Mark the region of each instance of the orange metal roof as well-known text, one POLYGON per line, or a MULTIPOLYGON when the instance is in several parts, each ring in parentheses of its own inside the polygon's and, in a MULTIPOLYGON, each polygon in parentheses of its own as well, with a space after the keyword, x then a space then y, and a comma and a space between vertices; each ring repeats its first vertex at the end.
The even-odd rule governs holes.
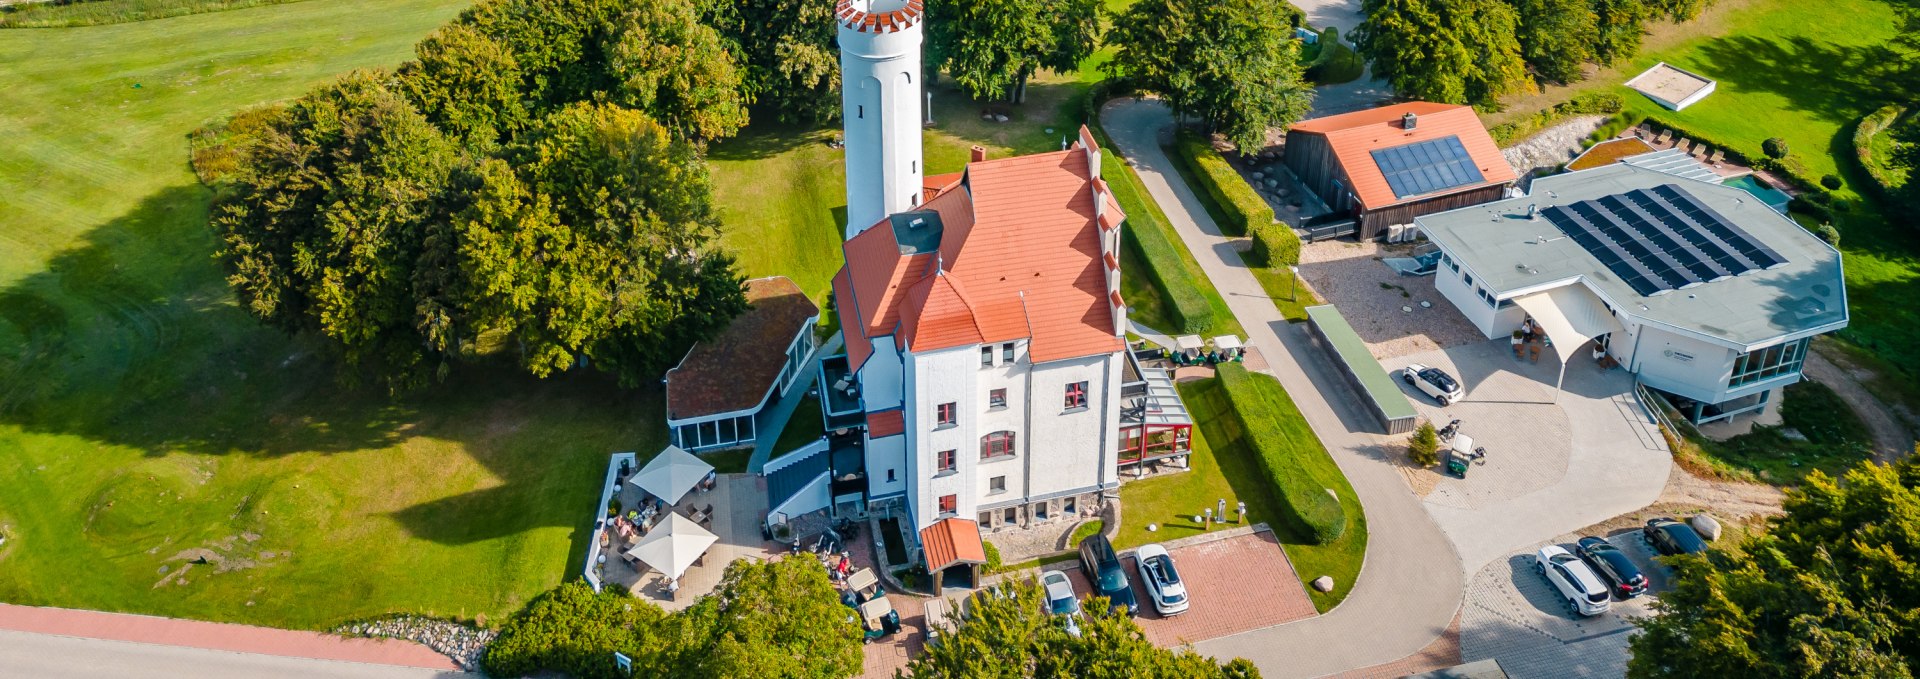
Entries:
MULTIPOLYGON (((903 255, 886 221, 876 225, 843 244, 848 264, 835 284, 843 327, 856 328, 868 338, 894 334, 897 343, 922 352, 977 343, 1030 338, 1029 355, 1037 362, 1120 351, 1122 343, 1113 333, 1113 314, 1107 293, 1087 148, 1078 146, 1064 151, 969 163, 965 181, 952 183, 920 207, 940 213, 943 232, 937 253, 903 255)), ((849 341, 849 363, 856 371, 867 357, 849 341)), ((1116 224, 1125 216, 1109 201, 1107 218, 1116 224)))
POLYGON ((986 559, 977 524, 974 520, 951 517, 939 521, 921 530, 920 534, 928 572, 935 572, 960 563, 985 563, 986 559))
POLYGON ((868 413, 866 418, 869 438, 877 438, 898 435, 904 432, 904 411, 897 409, 868 413))
POLYGON ((1428 102, 1410 102, 1349 113, 1306 120, 1295 124, 1289 131, 1325 136, 1364 211, 1495 184, 1513 182, 1517 176, 1470 107, 1428 102), (1371 156, 1371 151, 1456 135, 1486 180, 1430 194, 1397 198, 1371 156), (1405 113, 1417 115, 1415 130, 1404 130, 1400 121, 1405 113))

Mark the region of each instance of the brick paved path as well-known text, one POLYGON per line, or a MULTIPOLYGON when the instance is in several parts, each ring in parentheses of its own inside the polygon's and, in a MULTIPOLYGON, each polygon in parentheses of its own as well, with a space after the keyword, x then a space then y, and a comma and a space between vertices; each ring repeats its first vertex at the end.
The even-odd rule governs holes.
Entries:
POLYGON ((0 604, 0 629, 43 634, 292 657, 390 665, 450 671, 459 670, 449 658, 417 643, 399 640, 348 638, 321 633, 127 614, 0 604))

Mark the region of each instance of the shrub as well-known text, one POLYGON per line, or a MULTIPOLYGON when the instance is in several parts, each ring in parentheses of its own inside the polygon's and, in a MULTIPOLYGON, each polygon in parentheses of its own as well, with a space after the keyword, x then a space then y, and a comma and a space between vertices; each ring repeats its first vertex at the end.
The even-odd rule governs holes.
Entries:
POLYGON ((1874 181, 1875 188, 1883 198, 1894 195, 1903 181, 1889 165, 1891 158, 1875 158, 1873 151, 1875 138, 1884 132, 1902 116, 1906 109, 1898 105, 1887 105, 1865 116, 1856 127, 1852 142, 1854 147, 1856 158, 1874 181))
POLYGON ((1288 225, 1279 221, 1251 227, 1252 247, 1250 265, 1277 269, 1298 264, 1302 244, 1298 234, 1288 225))
POLYGON ((1209 199, 1219 208, 1226 223, 1220 225, 1227 235, 1242 236, 1251 234, 1251 225, 1272 223, 1275 218, 1271 206, 1220 155, 1204 137, 1189 130, 1182 130, 1176 142, 1176 161, 1185 164, 1191 179, 1198 184, 1204 196, 1209 199))
POLYGON ((1763 153, 1767 156, 1774 159, 1784 159, 1790 152, 1789 146, 1783 138, 1774 137, 1763 140, 1762 149, 1763 153))
POLYGON ((636 658, 659 642, 655 635, 666 614, 650 603, 611 591, 596 593, 583 582, 574 579, 534 599, 523 612, 517 613, 501 628, 500 635, 488 646, 481 663, 489 676, 518 677, 545 671, 558 671, 585 679, 613 679, 621 676, 611 656, 615 650, 636 658))
POLYGON ((1830 222, 1823 222, 1821 225, 1813 230, 1815 235, 1828 244, 1836 248, 1840 245, 1841 235, 1837 228, 1830 222))
MULTIPOLYGON (((1489 132, 1498 146, 1507 147, 1567 118, 1579 115, 1616 114, 1623 111, 1626 102, 1617 94, 1608 92, 1590 92, 1575 97, 1522 118, 1489 128, 1489 132)), ((1623 125, 1618 129, 1625 129, 1628 125, 1623 125)))
POLYGON ((989 541, 982 541, 985 561, 981 569, 983 575, 989 575, 1001 572, 1006 568, 1001 553, 995 544, 989 541))
MULTIPOLYGON (((1168 313, 1176 327, 1158 329, 1182 333, 1197 333, 1216 326, 1216 313, 1227 313, 1222 309, 1216 312, 1216 303, 1209 301, 1211 285, 1171 228, 1167 225, 1133 172, 1115 152, 1102 154, 1102 173, 1127 217, 1123 226, 1122 244, 1144 265, 1145 274, 1169 305, 1168 313)), ((1100 143, 1109 149, 1113 146, 1096 120, 1091 129, 1100 143)))
POLYGON ((1329 85, 1350 82, 1362 76, 1365 70, 1365 61, 1356 51, 1340 40, 1337 28, 1329 27, 1322 32, 1319 43, 1320 49, 1318 56, 1304 71, 1305 78, 1316 85, 1329 85))
POLYGON ((1789 211, 1808 215, 1823 221, 1832 221, 1834 213, 1830 206, 1830 199, 1825 193, 1815 192, 1808 192, 1792 199, 1789 204, 1789 211))
POLYGON ((1831 190, 1839 190, 1843 185, 1842 181, 1838 176, 1831 174, 1826 174, 1819 178, 1819 184, 1824 188, 1831 190))
POLYGON ((1275 414, 1284 411, 1287 397, 1277 381, 1265 376, 1256 377, 1239 364, 1228 363, 1218 366, 1218 374, 1231 406, 1244 428, 1244 441, 1255 455, 1267 483, 1271 484, 1273 494, 1314 544, 1327 544, 1341 537, 1345 532, 1347 518, 1339 500, 1328 490, 1337 483, 1314 477, 1302 456, 1327 454, 1309 430, 1305 440, 1296 440, 1275 423, 1275 414))
POLYGON ((1421 467, 1431 467, 1439 462, 1438 448, 1439 442, 1436 430, 1430 421, 1423 421, 1413 434, 1409 442, 1409 456, 1412 462, 1421 467))

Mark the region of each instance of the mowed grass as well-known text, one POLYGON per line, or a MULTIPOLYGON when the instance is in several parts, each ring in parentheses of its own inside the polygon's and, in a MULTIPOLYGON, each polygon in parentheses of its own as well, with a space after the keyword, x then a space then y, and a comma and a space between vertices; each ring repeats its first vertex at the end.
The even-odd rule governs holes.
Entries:
POLYGON ((0 554, 0 600, 311 628, 393 611, 496 618, 578 570, 608 452, 654 452, 664 443, 659 390, 625 391, 589 373, 537 381, 502 366, 462 366, 448 383, 420 397, 395 401, 379 390, 342 387, 324 350, 263 327, 238 309, 215 261, 205 213, 208 195, 186 168, 188 131, 241 107, 288 98, 352 68, 395 64, 411 55, 411 45, 467 4, 458 0, 328 0, 89 28, 0 31, 0 289, 0 528, 9 538, 0 554))
POLYGON ((1248 504, 1248 523, 1266 523, 1272 528, 1301 582, 1320 613, 1334 608, 1351 590, 1364 560, 1367 532, 1364 512, 1350 485, 1289 400, 1267 420, 1252 425, 1283 428, 1291 440, 1315 442, 1311 449, 1302 449, 1297 462, 1310 466, 1320 478, 1338 479, 1336 491, 1349 522, 1344 535, 1328 545, 1314 545, 1284 515, 1271 485, 1260 482, 1264 475, 1255 454, 1242 439, 1247 426, 1233 411, 1227 395, 1217 378, 1178 384, 1181 397, 1196 421, 1190 471, 1126 483, 1120 488, 1124 522, 1116 539, 1120 548, 1199 535, 1204 527, 1192 519, 1224 499, 1232 517, 1239 501, 1248 504), (1323 595, 1305 584, 1322 575, 1332 576, 1336 589, 1323 595))

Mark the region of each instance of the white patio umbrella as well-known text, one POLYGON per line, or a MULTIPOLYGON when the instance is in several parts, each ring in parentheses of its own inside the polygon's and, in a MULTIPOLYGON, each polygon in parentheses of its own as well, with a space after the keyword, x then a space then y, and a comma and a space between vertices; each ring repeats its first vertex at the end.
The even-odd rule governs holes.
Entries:
POLYGON ((689 519, 677 513, 669 512, 666 519, 661 521, 626 553, 673 578, 678 578, 717 540, 716 536, 689 519))
POLYGON ((713 471, 713 467, 704 461, 676 446, 670 445, 650 461, 629 481, 650 493, 664 499, 671 504, 676 504, 697 484, 713 471))

